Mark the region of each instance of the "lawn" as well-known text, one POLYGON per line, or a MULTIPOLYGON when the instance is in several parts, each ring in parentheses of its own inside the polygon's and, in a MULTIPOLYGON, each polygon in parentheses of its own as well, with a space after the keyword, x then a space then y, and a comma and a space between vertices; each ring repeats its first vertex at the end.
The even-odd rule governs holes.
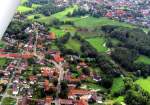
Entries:
POLYGON ((44 16, 38 19, 39 22, 49 23, 52 19, 56 18, 62 20, 63 20, 67 18, 66 15, 71 12, 72 12, 79 7, 76 5, 72 6, 67 8, 63 11, 57 13, 50 16, 44 16))
POLYGON ((17 100, 9 97, 8 97, 4 98, 4 100, 2 101, 2 105, 15 105, 16 101, 17 100))
POLYGON ((150 77, 149 77, 145 79, 141 78, 139 78, 135 83, 140 85, 144 90, 149 92, 150 94, 150 84, 149 86, 150 82, 150 77))
POLYGON ((114 78, 113 83, 111 90, 111 94, 116 93, 114 92, 119 92, 120 90, 124 88, 124 82, 122 78, 120 77, 118 78, 114 78))
POLYGON ((75 51, 80 52, 80 48, 81 46, 79 42, 77 40, 73 39, 69 39, 69 40, 65 45, 66 48, 71 49, 75 51))
POLYGON ((111 38, 112 45, 118 45, 118 44, 122 42, 114 38, 111 38))
POLYGON ((109 49, 105 46, 106 41, 104 37, 95 37, 86 39, 98 52, 105 52, 109 49))
POLYGON ((106 18, 107 17, 96 18, 89 16, 84 16, 82 17, 76 17, 70 18, 66 18, 66 20, 74 21, 76 26, 86 28, 94 28, 98 26, 109 25, 114 25, 127 27, 132 28, 136 27, 127 23, 121 22, 114 20, 106 18))
POLYGON ((78 8, 78 7, 79 6, 75 5, 73 6, 72 6, 68 8, 67 7, 64 11, 56 13, 57 14, 52 15, 52 17, 56 17, 55 18, 63 20, 63 19, 67 17, 65 16, 69 13, 72 13, 74 10, 78 8))
POLYGON ((57 38, 62 37, 65 33, 65 31, 61 29, 51 28, 50 27, 50 32, 54 32, 56 34, 57 38))
POLYGON ((0 41, 0 48, 4 48, 5 47, 5 43, 2 41, 0 41))
POLYGON ((34 19, 34 16, 39 16, 41 18, 45 16, 41 14, 31 14, 33 15, 29 15, 28 14, 27 19, 32 20, 37 20, 39 19, 34 19))
POLYGON ((0 66, 2 66, 6 64, 7 60, 6 58, 0 58, 0 66))
POLYGON ((17 10, 17 11, 22 12, 26 12, 34 10, 32 9, 34 8, 30 8, 25 6, 19 6, 17 10))
POLYGON ((150 58, 146 56, 142 55, 140 55, 136 61, 135 62, 135 63, 139 63, 150 64, 150 58))

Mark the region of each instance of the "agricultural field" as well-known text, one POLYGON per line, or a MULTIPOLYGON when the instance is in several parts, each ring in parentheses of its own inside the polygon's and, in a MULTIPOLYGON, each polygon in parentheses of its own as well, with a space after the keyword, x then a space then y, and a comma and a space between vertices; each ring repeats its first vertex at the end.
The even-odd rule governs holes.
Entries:
POLYGON ((69 40, 65 45, 65 46, 67 49, 71 49, 75 51, 80 52, 80 46, 81 46, 79 42, 77 40, 73 39, 69 39, 69 40))
POLYGON ((122 78, 120 77, 118 78, 114 78, 113 83, 111 90, 111 94, 113 94, 120 91, 120 90, 124 88, 124 82, 122 78))
POLYGON ((95 37, 91 38, 87 38, 86 40, 99 52, 104 52, 108 51, 108 48, 106 46, 106 39, 103 37, 95 37))
POLYGON ((149 86, 150 82, 150 77, 149 77, 145 79, 143 78, 139 78, 135 83, 139 85, 141 85, 139 86, 143 88, 141 89, 143 89, 150 93, 150 84, 149 86))
POLYGON ((135 63, 139 63, 150 64, 150 58, 146 56, 142 55, 140 55, 136 61, 135 62, 135 63))

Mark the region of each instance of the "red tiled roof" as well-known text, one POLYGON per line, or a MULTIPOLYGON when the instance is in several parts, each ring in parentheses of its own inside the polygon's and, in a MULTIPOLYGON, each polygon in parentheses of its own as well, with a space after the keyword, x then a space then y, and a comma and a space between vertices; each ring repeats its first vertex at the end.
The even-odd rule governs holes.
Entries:
POLYGON ((69 105, 73 105, 73 100, 65 99, 59 99, 60 104, 69 105))
POLYGON ((94 92, 88 90, 76 89, 72 89, 69 91, 69 95, 84 95, 93 94, 94 92))
POLYGON ((45 103, 51 104, 51 103, 53 99, 51 96, 46 96, 45 103))
POLYGON ((77 105, 88 105, 88 102, 85 100, 79 100, 77 103, 77 105))
POLYGON ((56 38, 56 34, 54 32, 50 32, 49 35, 51 40, 55 40, 56 38))
POLYGON ((64 58, 60 57, 60 54, 58 53, 54 55, 54 59, 56 62, 60 62, 64 61, 64 58))

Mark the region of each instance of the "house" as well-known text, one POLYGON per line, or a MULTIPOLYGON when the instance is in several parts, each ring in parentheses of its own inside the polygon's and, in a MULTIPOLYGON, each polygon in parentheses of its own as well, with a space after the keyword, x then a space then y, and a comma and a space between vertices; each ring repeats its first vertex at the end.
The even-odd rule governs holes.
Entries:
POLYGON ((60 56, 60 53, 56 53, 54 56, 54 62, 55 60, 58 64, 59 63, 64 61, 64 58, 60 56))
POLYGON ((60 105, 74 105, 73 100, 69 99, 59 99, 59 101, 60 105))
POLYGON ((76 105, 88 105, 88 102, 85 100, 81 99, 77 101, 76 105))
POLYGON ((46 96, 45 101, 45 105, 51 105, 53 98, 50 96, 46 96))
POLYGON ((52 40, 55 40, 56 38, 56 34, 54 32, 50 32, 49 34, 49 38, 52 40))

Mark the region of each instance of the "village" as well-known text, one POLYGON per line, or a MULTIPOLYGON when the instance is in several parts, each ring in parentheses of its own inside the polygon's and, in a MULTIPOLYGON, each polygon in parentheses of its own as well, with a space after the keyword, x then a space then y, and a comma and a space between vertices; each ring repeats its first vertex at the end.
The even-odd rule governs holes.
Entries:
MULTIPOLYGON (((0 70, 1 78, 0 82, 1 84, 1 91, 3 91, 1 94, 1 103, 7 97, 9 97, 15 99, 16 101, 15 100, 16 105, 27 105, 33 103, 37 105, 49 105, 53 104, 58 105, 88 105, 88 102, 93 102, 102 103, 102 96, 98 93, 96 92, 100 90, 96 90, 88 89, 87 88, 86 86, 81 86, 82 81, 84 81, 89 77, 86 74, 81 72, 81 69, 85 69, 90 67, 89 66, 88 64, 81 60, 80 59, 76 66, 75 64, 75 70, 80 72, 80 76, 73 76, 70 69, 70 63, 65 60, 68 59, 61 56, 61 52, 56 50, 47 49, 44 47, 45 43, 53 41, 56 39, 55 33, 48 33, 46 36, 45 33, 41 30, 45 27, 37 23, 33 23, 31 27, 27 27, 25 31, 25 32, 29 34, 30 39, 29 42, 25 43, 18 43, 18 48, 22 51, 14 53, 6 51, 3 49, 0 50, 0 58, 5 58, 10 59, 10 61, 8 65, 5 69, 6 70, 0 70), (48 59, 48 58, 44 56, 46 55, 48 54, 50 59, 48 59)), ((97 82, 101 80, 101 78, 92 72, 90 72, 90 76, 93 80, 93 81, 97 82)), ((8 40, 9 38, 7 36, 3 38, 6 40, 7 44, 13 45, 14 40, 8 40)), ((73 59, 71 56, 70 60, 73 61, 73 59)))
POLYGON ((115 0, 114 1, 108 0, 75 0, 56 0, 56 1, 58 4, 58 6, 65 6, 71 4, 80 4, 82 8, 88 11, 90 10, 91 11, 94 13, 101 14, 101 15, 109 18, 118 20, 122 22, 130 23, 131 24, 140 26, 145 27, 150 27, 150 9, 149 4, 150 6, 150 1, 148 0, 115 0))

